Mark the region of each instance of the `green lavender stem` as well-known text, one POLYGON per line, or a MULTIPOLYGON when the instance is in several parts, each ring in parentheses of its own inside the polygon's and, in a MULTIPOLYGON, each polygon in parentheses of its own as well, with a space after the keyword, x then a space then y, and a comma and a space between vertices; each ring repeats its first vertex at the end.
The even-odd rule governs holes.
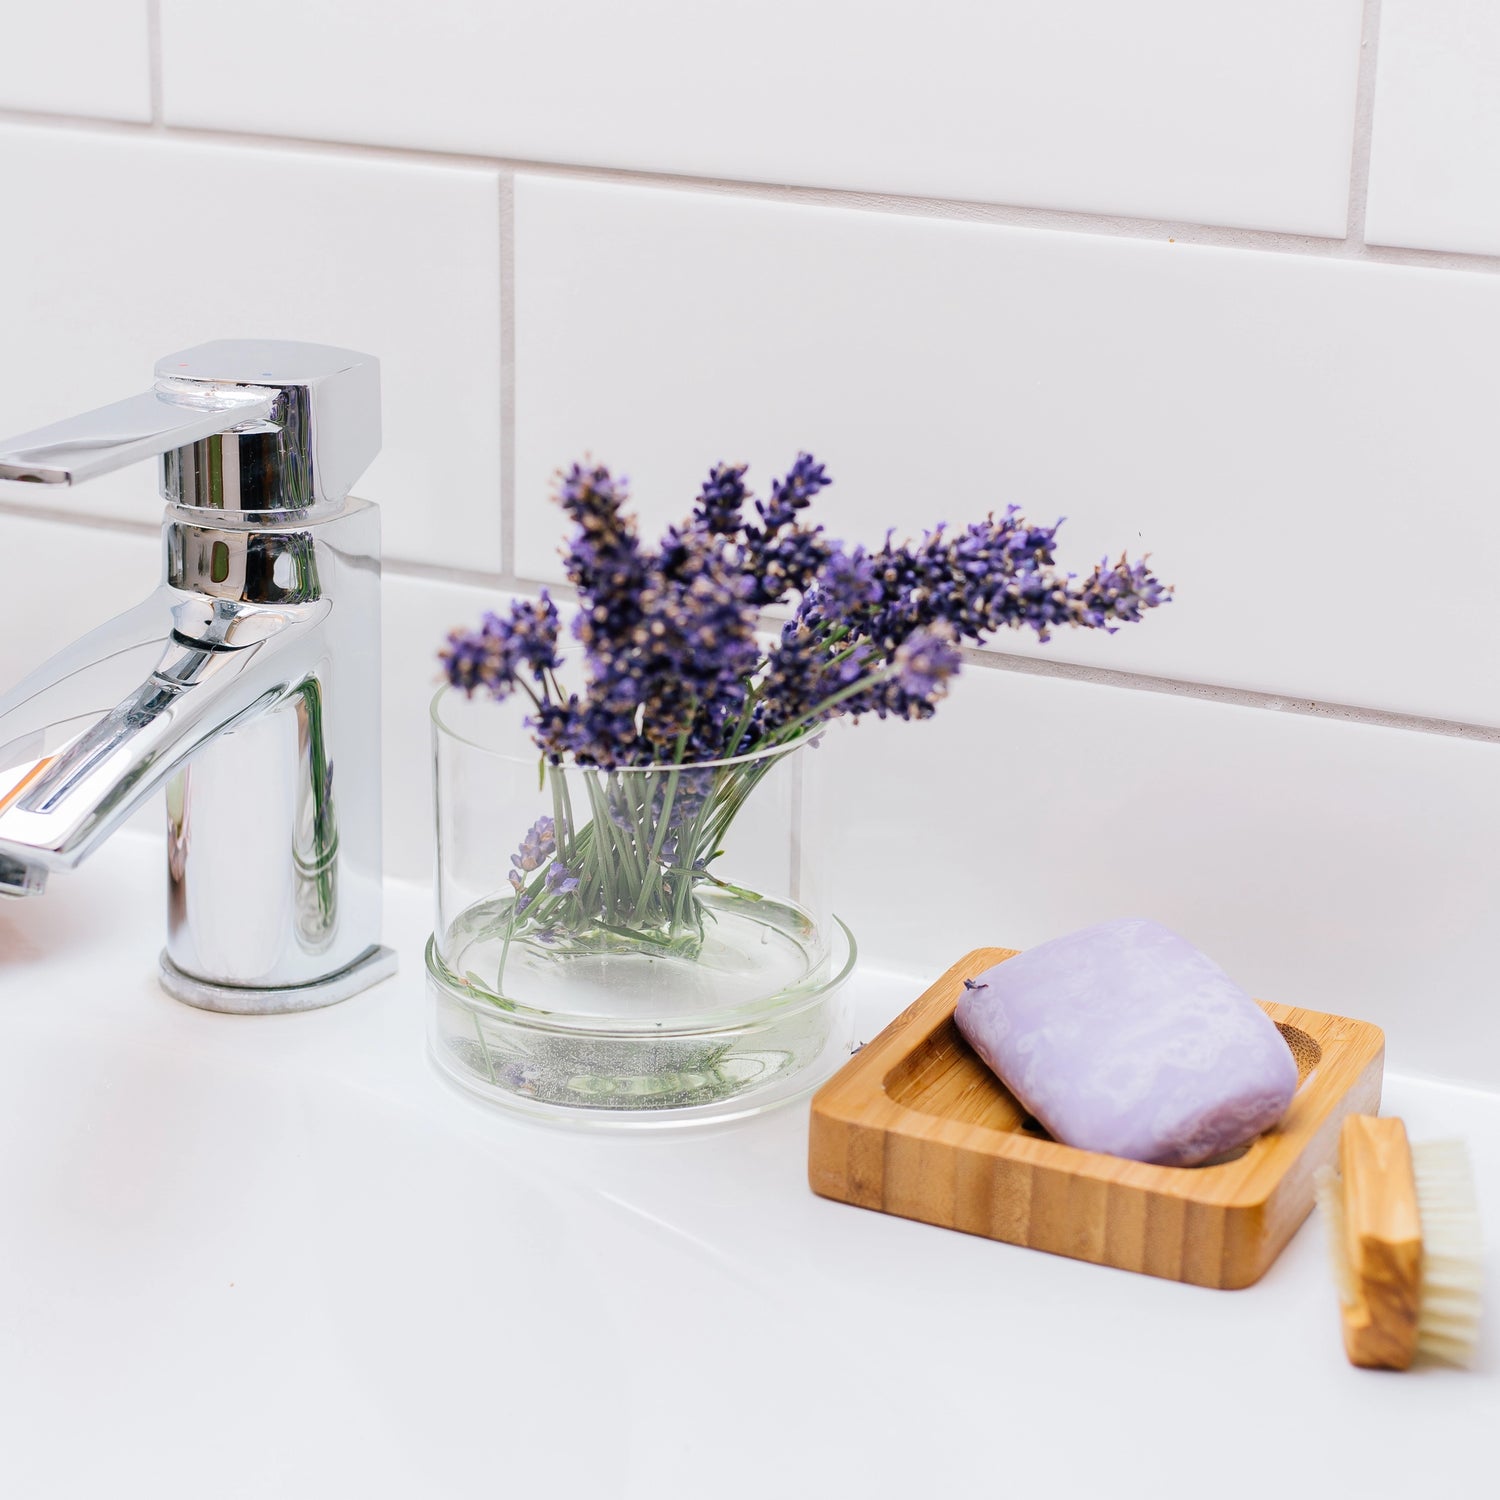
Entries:
POLYGON ((805 740, 830 707, 870 685, 873 676, 847 686, 766 748, 776 752, 700 770, 675 763, 655 771, 585 769, 580 774, 588 820, 579 825, 568 783, 570 771, 546 765, 543 771, 553 809, 555 848, 553 862, 579 881, 575 890, 559 891, 548 888, 549 864, 532 874, 511 904, 497 979, 500 994, 513 940, 530 931, 555 955, 605 951, 621 947, 694 956, 706 933, 703 888, 737 889, 710 872, 734 823, 768 773, 805 740), (684 806, 688 774, 712 778, 697 806, 684 806))

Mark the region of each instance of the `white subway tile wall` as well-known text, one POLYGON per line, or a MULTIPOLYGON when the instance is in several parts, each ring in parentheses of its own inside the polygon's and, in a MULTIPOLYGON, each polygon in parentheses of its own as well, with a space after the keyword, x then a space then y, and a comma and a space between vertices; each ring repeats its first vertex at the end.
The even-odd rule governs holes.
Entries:
MULTIPOLYGON (((151 61, 147 0, 46 0, 43 4, 9 0, 0 11, 0 110, 29 110, 140 122, 151 120, 151 61)), ((24 206, 10 200, 8 207, 13 213, 24 206)))
POLYGON ((723 0, 708 10, 696 0, 622 6, 617 0, 428 1, 417 18, 407 0, 367 0, 355 10, 342 0, 260 0, 252 28, 234 6, 163 0, 164 108, 169 123, 714 177, 1030 205, 1336 235, 1345 229, 1361 0, 1263 0, 1253 8, 1202 5, 1199 0, 1056 0, 1050 4, 997 4, 995 0, 723 0))
POLYGON ((530 577, 558 577, 559 514, 546 500, 552 470, 588 451, 628 473, 649 532, 682 514, 712 461, 749 460, 762 485, 810 447, 837 478, 819 505, 834 534, 878 545, 889 525, 913 536, 942 519, 958 525, 1014 500, 1045 525, 1065 514, 1064 555, 1082 570, 1107 550, 1147 551, 1181 597, 1142 626, 1108 637, 1063 636, 1044 649, 1058 660, 1500 725, 1500 673, 1481 674, 1454 644, 1493 628, 1483 590, 1430 590, 1420 611, 1385 607, 1364 593, 1364 581, 1391 575, 1393 541, 1440 498, 1444 546, 1463 556, 1500 555, 1492 431, 1500 396, 1500 279, 1457 272, 948 221, 522 175, 516 183, 516 569, 530 577))
POLYGON ((442 580, 388 574, 383 579, 383 652, 384 854, 388 870, 404 879, 431 882, 434 859, 430 705, 443 680, 436 651, 452 628, 474 625, 486 610, 501 606, 502 596, 495 591, 442 580))
MULTIPOLYGON (((159 136, 0 125, 0 202, 47 204, 0 238, 0 401, 7 432, 27 429, 146 389, 159 356, 218 337, 286 337, 375 352, 382 361, 386 444, 359 491, 382 506, 387 550, 394 558, 498 573, 502 565, 497 497, 500 469, 499 184, 494 170, 171 140, 159 136)), ((56 505, 109 517, 155 520, 161 508, 150 469, 140 466, 78 489, 56 505)), ((0 483, 0 497, 38 502, 36 489, 0 483)))
POLYGON ((1500 11, 1488 0, 1382 0, 1372 155, 1366 230, 1370 243, 1500 255, 1500 196, 1494 188, 1500 176, 1500 11))
MULTIPOLYGON (((0 693, 4 693, 51 657, 58 649, 142 601, 158 585, 161 571, 162 546, 159 534, 128 531, 0 512, 0 693)), ((135 831, 160 837, 166 825, 160 799, 154 799, 136 813, 129 826, 135 831)))
POLYGON ((1370 1019, 1388 1029, 1389 1066, 1500 1087, 1500 1011, 1494 1003, 1496 899, 1500 891, 1500 807, 1496 745, 1008 672, 973 672, 930 724, 860 723, 833 745, 834 827, 841 828, 838 905, 858 936, 934 974, 977 945, 1027 946, 1088 923, 1123 916, 1153 916, 1211 953, 1252 992, 1268 999, 1370 1019))
MULTIPOLYGON (((574 0, 548 6, 265 0, 249 29, 233 6, 160 0, 160 57, 144 54, 147 7, 70 2, 0 24, 0 194, 27 206, 0 238, 0 430, 11 433, 142 389, 160 353, 225 334, 308 338, 370 349, 385 366, 386 450, 358 490, 384 509, 386 850, 391 875, 425 880, 432 866, 427 708, 443 633, 558 576, 550 471, 588 450, 633 475, 648 530, 682 511, 709 461, 749 458, 762 484, 808 447, 838 476, 824 511, 834 533, 870 539, 1018 501, 1039 521, 1065 514, 1065 560, 1082 568, 1106 549, 1148 550, 1180 597, 1138 629, 977 655, 932 725, 861 725, 833 747, 836 881, 868 962, 927 974, 978 942, 1030 943, 1092 919, 1135 912, 1172 923, 1267 997, 1367 1016, 1389 1028, 1391 1066, 1500 1087, 1500 1031, 1486 999, 1500 955, 1500 644, 1482 571, 1500 549, 1491 452, 1500 296, 1489 12, 1457 1, 1263 5, 780 2, 624 7, 574 0), (1363 15, 1382 17, 1377 68, 1360 65, 1363 15), (80 59, 59 68, 59 30, 79 39, 80 59), (165 119, 149 126, 152 68, 159 74, 165 119)), ((63 496, 0 484, 0 684, 36 664, 65 578, 69 638, 147 591, 158 569, 153 475, 142 468, 63 496)))
POLYGON ((30 673, 66 644, 143 600, 160 582, 162 547, 159 535, 71 524, 64 518, 50 520, 0 512, 0 673, 0 693, 30 673), (57 630, 67 631, 59 640, 57 630))

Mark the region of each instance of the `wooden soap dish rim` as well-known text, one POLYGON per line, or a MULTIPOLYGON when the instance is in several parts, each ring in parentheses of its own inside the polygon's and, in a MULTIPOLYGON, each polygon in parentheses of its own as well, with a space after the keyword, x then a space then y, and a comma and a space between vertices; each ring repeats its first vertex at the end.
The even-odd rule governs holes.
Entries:
MULTIPOLYGON (((1335 1155, 1338 1126, 1348 1112, 1373 1113, 1378 1109, 1384 1050, 1383 1032, 1372 1023, 1298 1007, 1258 1001, 1277 1026, 1301 1033, 1320 1050, 1313 1067, 1299 1056, 1299 1086, 1284 1120, 1233 1159, 1198 1167, 1159 1166, 1075 1148, 1040 1135, 922 1111, 890 1095, 891 1079, 946 1026, 968 1050, 952 1021, 966 979, 975 977, 1019 950, 981 947, 964 956, 816 1093, 812 1101, 809 1176, 812 1188, 823 1196, 1097 1261, 1216 1286, 1245 1285, 1259 1275, 1312 1207, 1312 1171, 1335 1155), (1079 1198, 1106 1199, 1116 1213, 1138 1212, 1173 1200, 1204 1212, 1229 1216, 1215 1230, 1225 1237, 1224 1266, 1211 1274, 1153 1270, 1112 1256, 1101 1227, 1098 1247, 1086 1231, 1028 1238, 1011 1224, 978 1228, 953 1204, 913 1179, 913 1151, 925 1161, 928 1176, 973 1187, 988 1171, 995 1177, 992 1193, 1031 1193, 1034 1180, 1063 1178, 1092 1187, 1079 1198), (1247 1242, 1236 1251, 1236 1235, 1247 1242)), ((984 1070, 994 1089, 1015 1103, 1002 1083, 984 1070)))

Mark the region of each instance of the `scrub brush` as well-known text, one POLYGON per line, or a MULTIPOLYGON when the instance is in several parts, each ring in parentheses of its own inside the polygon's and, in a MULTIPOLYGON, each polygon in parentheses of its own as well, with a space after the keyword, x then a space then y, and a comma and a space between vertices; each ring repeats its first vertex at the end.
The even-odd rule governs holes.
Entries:
POLYGON ((1339 1143, 1339 1172, 1325 1165, 1316 1175, 1317 1203, 1323 1212, 1340 1300, 1346 1353, 1355 1366, 1405 1370, 1418 1354, 1456 1364, 1469 1364, 1478 1340, 1482 1260, 1473 1180, 1466 1147, 1456 1140, 1410 1145, 1401 1119, 1352 1116, 1344 1122, 1339 1143))

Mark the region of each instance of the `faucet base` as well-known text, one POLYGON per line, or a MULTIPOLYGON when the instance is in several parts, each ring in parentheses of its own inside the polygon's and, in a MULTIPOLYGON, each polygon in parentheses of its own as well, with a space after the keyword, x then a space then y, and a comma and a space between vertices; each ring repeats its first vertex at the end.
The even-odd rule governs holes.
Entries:
POLYGON ((215 984, 188 975, 178 968, 163 950, 159 960, 159 981, 169 996, 197 1008, 227 1014, 252 1015, 280 1014, 321 1008, 343 1001, 396 973, 398 957, 392 948, 381 946, 372 948, 352 965, 304 987, 261 988, 215 984))

